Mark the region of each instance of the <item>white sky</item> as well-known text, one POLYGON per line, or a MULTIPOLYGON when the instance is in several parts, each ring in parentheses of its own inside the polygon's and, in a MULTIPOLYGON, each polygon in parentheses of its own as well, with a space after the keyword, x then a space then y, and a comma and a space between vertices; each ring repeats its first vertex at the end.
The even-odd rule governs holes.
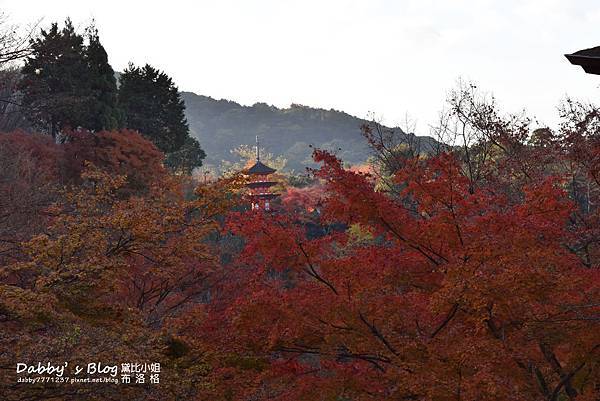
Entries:
POLYGON ((225 98, 249 105, 259 101, 286 108, 292 102, 318 107, 339 109, 363 118, 372 113, 389 125, 403 124, 407 115, 418 123, 416 133, 427 134, 443 106, 447 91, 454 87, 458 78, 475 81, 480 87, 494 94, 505 112, 525 109, 545 124, 557 123, 557 104, 567 95, 583 100, 594 101, 600 97, 600 77, 585 74, 580 68, 570 65, 562 54, 600 44, 600 2, 591 0, 276 0, 120 1, 49 0, 32 1, 0 0, 0 9, 9 14, 14 22, 27 23, 43 17, 44 24, 70 16, 76 24, 85 25, 92 17, 96 19, 102 40, 114 68, 121 71, 130 60, 138 64, 149 63, 169 73, 181 89, 218 98, 225 98))

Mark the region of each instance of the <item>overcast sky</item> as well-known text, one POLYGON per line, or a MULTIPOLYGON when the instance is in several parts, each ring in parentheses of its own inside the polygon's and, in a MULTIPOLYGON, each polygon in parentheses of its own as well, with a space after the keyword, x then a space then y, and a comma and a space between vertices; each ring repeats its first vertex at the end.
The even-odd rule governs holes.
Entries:
POLYGON ((249 105, 259 101, 285 108, 291 103, 342 110, 363 118, 373 113, 389 125, 402 124, 407 116, 416 121, 418 134, 426 134, 443 106, 448 90, 454 87, 458 78, 470 80, 494 94, 504 111, 518 111, 524 108, 544 123, 557 124, 557 104, 566 96, 600 103, 600 77, 585 74, 579 67, 571 66, 562 54, 600 44, 600 1, 587 0, 305 0, 293 1, 281 0, 111 1, 56 0, 48 1, 0 0, 0 8, 17 23, 28 23, 43 17, 43 25, 69 16, 82 27, 94 17, 112 66, 119 71, 131 61, 140 65, 147 62, 169 73, 181 89, 218 98, 225 98, 249 105))

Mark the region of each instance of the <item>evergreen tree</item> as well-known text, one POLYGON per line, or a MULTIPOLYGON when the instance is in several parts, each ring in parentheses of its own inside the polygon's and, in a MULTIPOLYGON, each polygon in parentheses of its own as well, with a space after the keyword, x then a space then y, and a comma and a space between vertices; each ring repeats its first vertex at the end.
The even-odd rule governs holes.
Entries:
POLYGON ((202 161, 206 155, 199 143, 195 138, 188 136, 180 149, 174 152, 168 153, 164 163, 175 172, 185 174, 191 174, 194 168, 202 166, 202 161))
POLYGON ((184 114, 185 106, 177 88, 169 76, 147 64, 143 67, 136 67, 131 63, 120 77, 119 100, 125 114, 127 128, 135 129, 155 143, 158 148, 165 153, 175 152, 182 147, 189 134, 189 127, 184 114))
POLYGON ((88 44, 85 53, 86 61, 89 68, 91 91, 95 101, 91 102, 87 122, 86 128, 96 131, 118 128, 121 124, 123 119, 122 113, 117 106, 118 95, 117 92, 117 84, 114 71, 108 62, 108 57, 106 52, 99 39, 98 31, 94 25, 92 25, 86 29, 87 33, 88 44))
POLYGON ((100 42, 96 29, 92 26, 88 28, 87 39, 76 31, 71 21, 67 19, 61 30, 56 22, 52 24, 49 30, 41 30, 40 36, 31 41, 32 50, 22 70, 23 77, 19 86, 23 93, 23 104, 27 109, 27 113, 33 125, 56 138, 67 126, 73 128, 82 127, 96 131, 115 128, 118 122, 117 101, 117 89, 113 71, 108 62, 106 53, 100 42))
POLYGON ((120 77, 119 102, 125 115, 126 124, 127 128, 135 129, 150 140, 162 151, 166 154, 166 163, 175 171, 179 172, 190 173, 194 167, 200 166, 205 155, 198 142, 189 135, 189 128, 185 115, 185 105, 177 88, 170 77, 163 72, 147 64, 143 67, 138 67, 130 64, 120 77))

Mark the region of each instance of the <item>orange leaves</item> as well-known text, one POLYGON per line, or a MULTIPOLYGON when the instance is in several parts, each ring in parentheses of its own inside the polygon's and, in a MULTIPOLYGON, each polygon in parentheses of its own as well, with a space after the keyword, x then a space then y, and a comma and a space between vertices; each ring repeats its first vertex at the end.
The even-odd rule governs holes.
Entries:
POLYGON ((94 133, 83 130, 68 132, 69 141, 65 144, 65 160, 70 174, 74 175, 73 179, 78 182, 78 175, 84 171, 86 162, 91 162, 99 168, 114 175, 123 175, 126 179, 130 190, 139 190, 144 188, 152 182, 155 178, 166 174, 163 164, 164 155, 157 149, 153 143, 144 138, 135 131, 125 129, 118 131, 105 131, 94 133))
MULTIPOLYGON (((3 344, 20 339, 29 349, 14 348, 28 360, 38 354, 40 358, 51 359, 57 355, 70 355, 69 362, 100 360, 154 362, 161 361, 166 368, 173 358, 179 360, 164 374, 168 385, 156 391, 169 398, 169 393, 187 392, 192 385, 187 380, 195 374, 205 374, 206 366, 199 350, 190 349, 194 341, 186 326, 191 318, 202 318, 200 303, 205 302, 214 284, 220 279, 218 250, 213 238, 218 235, 219 219, 236 201, 230 194, 232 184, 219 182, 190 191, 188 181, 165 174, 154 176, 143 192, 131 195, 130 181, 87 162, 81 177, 81 186, 68 188, 52 208, 52 219, 45 231, 20 244, 24 252, 23 260, 3 266, 3 283, 0 298, 0 314, 11 317, 11 332, 2 330, 3 344), (171 352, 171 348, 186 349, 184 353, 171 352)), ((100 391, 107 398, 114 398, 106 388, 100 391)), ((45 398, 43 390, 38 389, 38 398, 45 398)))

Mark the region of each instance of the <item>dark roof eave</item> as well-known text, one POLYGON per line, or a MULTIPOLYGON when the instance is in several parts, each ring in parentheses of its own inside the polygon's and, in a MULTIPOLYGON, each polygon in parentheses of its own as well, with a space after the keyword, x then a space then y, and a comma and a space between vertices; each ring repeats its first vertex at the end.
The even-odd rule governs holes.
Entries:
POLYGON ((586 52, 584 50, 571 54, 564 54, 571 64, 581 66, 585 72, 591 74, 600 75, 600 56, 587 55, 579 52, 586 52))
POLYGON ((254 188, 269 187, 273 186, 277 184, 277 182, 267 181, 269 182, 266 181, 262 182, 254 182, 246 183, 245 185, 250 188, 254 188))
POLYGON ((254 195, 249 195, 250 198, 269 199, 273 199, 276 198, 280 196, 280 194, 256 194, 254 195))
POLYGON ((245 172, 248 174, 253 174, 264 175, 271 174, 277 171, 277 170, 267 166, 260 161, 257 161, 257 162, 245 172))

